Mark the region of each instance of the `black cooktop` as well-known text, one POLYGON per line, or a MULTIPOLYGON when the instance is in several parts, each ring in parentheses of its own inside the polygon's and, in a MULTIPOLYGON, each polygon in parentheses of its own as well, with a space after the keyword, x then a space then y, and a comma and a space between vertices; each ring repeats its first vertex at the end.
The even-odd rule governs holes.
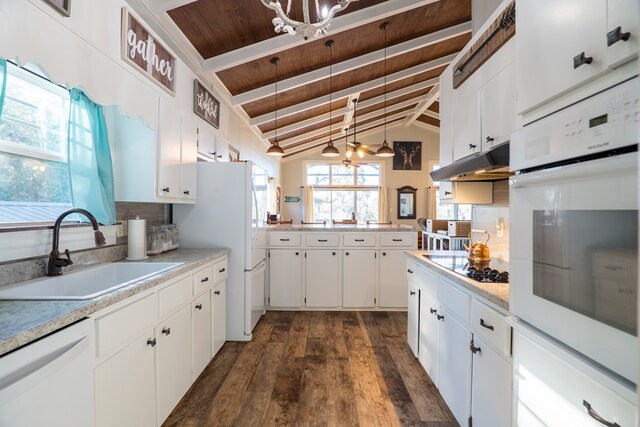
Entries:
POLYGON ((480 282, 486 282, 509 283, 509 275, 506 263, 496 260, 491 260, 488 264, 474 265, 470 265, 469 261, 465 256, 431 255, 422 255, 426 258, 437 264, 442 266, 456 273, 473 279, 480 282))

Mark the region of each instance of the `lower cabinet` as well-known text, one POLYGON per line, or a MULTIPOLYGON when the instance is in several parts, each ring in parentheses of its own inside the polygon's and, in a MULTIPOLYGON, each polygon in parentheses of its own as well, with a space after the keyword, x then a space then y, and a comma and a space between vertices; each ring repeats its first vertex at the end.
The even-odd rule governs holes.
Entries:
POLYGON ((223 281, 215 285, 216 286, 211 290, 212 322, 212 356, 215 356, 222 347, 226 341, 226 281, 223 281))
POLYGON ((506 409, 511 407, 512 376, 512 366, 506 361, 484 341, 476 336, 473 337, 473 363, 471 413, 474 427, 509 427, 511 423, 511 411, 506 409))
POLYGON ((415 356, 418 357, 419 353, 419 336, 420 332, 419 329, 420 307, 420 292, 416 283, 409 281, 408 288, 407 332, 407 336, 408 344, 415 356))
POLYGON ((193 339, 193 380, 195 380, 203 371, 211 359, 212 355, 212 327, 211 308, 212 304, 210 291, 207 291, 192 303, 193 339))
POLYGON ((375 275, 377 254, 377 250, 349 249, 345 249, 343 253, 343 306, 350 308, 372 308, 375 304, 375 275))
POLYGON ((152 330, 150 330, 103 363, 95 368, 94 376, 95 384, 95 418, 97 427, 128 426, 156 426, 155 381, 155 353, 154 349, 156 342, 152 330))
POLYGON ((438 281, 437 277, 425 269, 419 267, 418 274, 418 282, 421 290, 420 295, 420 321, 419 330, 420 334, 419 345, 419 361, 435 385, 438 386, 439 339, 440 323, 438 316, 441 316, 439 304, 437 297, 437 291, 438 281))
POLYGON ((382 308, 403 308, 407 306, 407 302, 405 298, 407 290, 407 280, 405 272, 405 259, 404 250, 380 250, 379 281, 379 306, 382 308))
POLYGON ((325 250, 307 250, 305 254, 305 275, 306 293, 305 302, 307 307, 335 307, 340 306, 339 299, 339 286, 340 282, 339 271, 339 251, 335 249, 327 249, 325 250))
POLYGON ((299 249, 273 249, 269 251, 269 302, 272 307, 294 308, 302 306, 302 266, 303 252, 299 249))

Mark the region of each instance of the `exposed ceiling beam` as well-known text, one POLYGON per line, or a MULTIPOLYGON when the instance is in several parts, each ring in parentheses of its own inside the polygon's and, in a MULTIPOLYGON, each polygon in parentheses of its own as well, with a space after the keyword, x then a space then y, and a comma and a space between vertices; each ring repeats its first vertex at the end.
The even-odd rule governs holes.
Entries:
POLYGON ((424 115, 431 117, 435 119, 440 120, 440 118, 439 113, 437 113, 428 109, 424 111, 423 114, 424 115))
POLYGON ((191 3, 195 2, 197 0, 145 0, 149 8, 155 13, 165 12, 185 5, 191 3))
MULTIPOLYGON (((300 37, 283 34, 254 44, 219 55, 205 60, 203 64, 205 71, 217 72, 226 69, 303 44, 305 41, 300 37)), ((337 16, 331 22, 330 35, 338 33, 382 19, 433 3, 439 0, 387 0, 387 1, 352 12, 337 16)))
POLYGON ((429 92, 420 103, 416 106, 414 110, 407 118, 404 122, 405 126, 409 126, 421 115, 439 98, 440 91, 439 84, 436 84, 429 92))
POLYGON ((346 112, 343 118, 343 122, 341 126, 341 135, 345 135, 345 129, 348 129, 350 123, 351 123, 355 110, 353 101, 355 100, 357 101, 360 95, 360 91, 356 93, 351 95, 348 99, 346 108, 346 112))
MULTIPOLYGON (((389 84, 448 64, 457 56, 457 52, 449 55, 435 59, 431 61, 411 67, 395 73, 388 75, 386 82, 389 84)), ((278 110, 278 117, 284 117, 299 113, 325 104, 329 102, 329 94, 297 104, 278 110)), ((334 99, 346 97, 355 92, 362 92, 383 86, 385 82, 384 77, 379 78, 335 92, 332 95, 334 99)), ((269 122, 274 120, 274 111, 254 118, 250 120, 250 125, 258 125, 269 122)))
MULTIPOLYGON (((415 50, 470 32, 472 28, 471 21, 454 26, 391 46, 387 48, 387 59, 415 50)), ((361 67, 384 60, 384 49, 376 51, 332 65, 332 72, 333 76, 352 71, 361 67)), ((329 75, 329 67, 324 67, 280 81, 278 85, 279 91, 285 92, 320 80, 326 79, 329 75)), ((249 103, 270 96, 274 95, 274 85, 270 84, 231 97, 234 106, 249 103)))
MULTIPOLYGON (((439 133, 440 132, 440 128, 433 125, 422 122, 418 120, 414 122, 414 125, 439 133)), ((400 124, 403 122, 399 122, 400 124)))
MULTIPOLYGON (((321 121, 328 120, 330 117, 329 112, 282 127, 278 129, 279 133, 284 134, 292 132, 315 124, 321 121)), ((387 100, 389 100, 428 88, 438 82, 438 78, 434 78, 429 80, 422 82, 396 90, 387 94, 387 100)), ((384 95, 380 95, 358 103, 360 109, 366 108, 384 101, 384 95)), ((354 107, 348 99, 347 105, 340 109, 332 111, 332 117, 337 117, 345 114, 354 107)), ((266 140, 275 137, 275 131, 264 132, 262 137, 266 140)))

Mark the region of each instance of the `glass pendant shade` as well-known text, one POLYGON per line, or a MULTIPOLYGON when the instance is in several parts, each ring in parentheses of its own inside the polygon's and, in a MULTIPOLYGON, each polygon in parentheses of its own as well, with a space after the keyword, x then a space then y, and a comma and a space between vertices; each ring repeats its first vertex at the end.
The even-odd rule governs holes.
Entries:
POLYGON ((376 151, 376 156, 381 157, 393 157, 395 153, 391 147, 389 147, 388 142, 385 140, 380 148, 376 151))
POLYGON ((348 149, 346 151, 346 156, 349 160, 351 158, 353 154, 352 150, 348 149))
POLYGON ((340 155, 340 153, 338 149, 334 146, 332 141, 329 141, 326 147, 322 150, 321 155, 325 157, 336 157, 340 155))
POLYGON ((359 158, 363 158, 364 156, 364 152, 362 150, 358 149, 357 152, 359 158))

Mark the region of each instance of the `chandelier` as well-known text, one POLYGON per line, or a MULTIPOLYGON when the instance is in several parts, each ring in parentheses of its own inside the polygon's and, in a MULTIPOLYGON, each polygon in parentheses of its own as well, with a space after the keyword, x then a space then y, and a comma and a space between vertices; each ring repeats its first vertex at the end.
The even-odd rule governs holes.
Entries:
POLYGON ((261 0, 262 4, 266 7, 275 11, 277 16, 272 21, 276 33, 280 33, 284 31, 292 35, 297 35, 305 40, 314 37, 327 35, 327 30, 330 25, 331 20, 335 14, 347 8, 350 3, 358 0, 339 0, 338 3, 329 9, 325 6, 321 11, 320 7, 319 0, 315 0, 316 14, 321 21, 314 23, 310 23, 309 10, 309 4, 310 0, 301 0, 304 20, 304 22, 299 22, 289 18, 292 0, 287 0, 287 8, 286 13, 282 8, 280 2, 276 0, 261 0))

